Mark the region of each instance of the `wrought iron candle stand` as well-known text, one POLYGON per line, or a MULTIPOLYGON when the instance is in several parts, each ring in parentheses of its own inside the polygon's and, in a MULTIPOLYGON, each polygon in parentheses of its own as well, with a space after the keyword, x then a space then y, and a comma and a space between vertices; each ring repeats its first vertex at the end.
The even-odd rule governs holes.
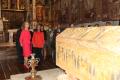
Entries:
POLYGON ((27 65, 28 63, 29 69, 31 69, 30 73, 31 71, 31 75, 25 78, 25 80, 41 80, 43 79, 39 76, 41 75, 36 75, 37 72, 35 68, 36 68, 37 65, 38 67, 38 62, 41 61, 37 58, 35 58, 35 54, 31 54, 31 59, 29 59, 27 65))

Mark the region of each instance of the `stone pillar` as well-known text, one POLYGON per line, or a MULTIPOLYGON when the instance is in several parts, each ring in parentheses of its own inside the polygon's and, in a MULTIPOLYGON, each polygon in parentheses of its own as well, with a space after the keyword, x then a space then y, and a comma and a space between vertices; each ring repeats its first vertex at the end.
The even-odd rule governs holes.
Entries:
POLYGON ((1 17, 1 0, 0 1, 0 19, 1 17))
POLYGON ((20 5, 19 0, 17 0, 17 9, 19 10, 20 9, 19 6, 20 5))
POLYGON ((36 0, 33 0, 32 5, 33 10, 32 14, 33 16, 32 21, 33 19, 32 24, 32 29, 35 29, 37 24, 36 19, 36 0))
POLYGON ((33 0, 33 20, 36 20, 36 0, 33 0))
POLYGON ((52 4, 51 0, 50 1, 50 9, 49 16, 49 20, 52 21, 52 4))
POLYGON ((30 12, 29 8, 30 4, 29 6, 29 0, 26 0, 26 6, 25 4, 26 8, 26 12, 27 10, 26 17, 26 21, 29 21, 29 16, 30 18, 29 13, 30 13, 29 10, 30 12))
POLYGON ((8 9, 10 9, 11 5, 11 0, 8 0, 8 9))

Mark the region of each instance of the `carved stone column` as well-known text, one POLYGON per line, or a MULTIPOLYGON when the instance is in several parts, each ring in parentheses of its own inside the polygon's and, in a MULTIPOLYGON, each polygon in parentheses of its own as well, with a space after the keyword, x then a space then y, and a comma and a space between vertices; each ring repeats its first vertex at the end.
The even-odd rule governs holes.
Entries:
POLYGON ((33 20, 36 20, 36 0, 33 0, 33 20))
POLYGON ((1 17, 1 7, 2 3, 1 5, 1 0, 0 1, 0 19, 1 17))
POLYGON ((32 10, 33 8, 32 13, 33 16, 32 21, 33 19, 32 24, 32 29, 35 29, 37 24, 36 19, 36 0, 33 0, 32 3, 32 10))
POLYGON ((19 7, 20 3, 19 0, 17 0, 17 7, 18 11, 20 8, 19 7))
POLYGON ((52 21, 52 1, 50 0, 50 8, 49 17, 49 21, 52 21))
POLYGON ((26 8, 26 12, 27 10, 26 17, 26 21, 29 21, 30 13, 29 15, 30 11, 29 5, 30 7, 29 2, 29 0, 26 0, 26 6, 25 4, 26 8))

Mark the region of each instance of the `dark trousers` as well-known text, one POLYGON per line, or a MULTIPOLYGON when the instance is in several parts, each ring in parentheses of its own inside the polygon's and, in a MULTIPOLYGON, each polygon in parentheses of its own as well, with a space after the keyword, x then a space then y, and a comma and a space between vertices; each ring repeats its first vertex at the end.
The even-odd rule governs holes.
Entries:
POLYGON ((39 58, 41 63, 43 60, 42 52, 42 48, 35 48, 34 46, 33 51, 34 55, 35 53, 35 58, 39 58))
POLYGON ((20 64, 24 64, 24 60, 22 47, 18 46, 16 46, 17 51, 18 61, 20 64))

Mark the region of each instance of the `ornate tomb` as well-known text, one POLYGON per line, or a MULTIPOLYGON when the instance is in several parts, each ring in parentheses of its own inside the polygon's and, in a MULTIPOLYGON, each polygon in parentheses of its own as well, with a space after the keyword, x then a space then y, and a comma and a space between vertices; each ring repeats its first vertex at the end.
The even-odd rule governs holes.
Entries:
POLYGON ((56 64, 61 68, 65 70, 68 74, 72 74, 75 77, 81 80, 120 80, 120 26, 113 26, 115 27, 109 26, 104 26, 100 27, 95 27, 73 28, 69 28, 67 29, 59 35, 57 36, 56 43, 56 64))

